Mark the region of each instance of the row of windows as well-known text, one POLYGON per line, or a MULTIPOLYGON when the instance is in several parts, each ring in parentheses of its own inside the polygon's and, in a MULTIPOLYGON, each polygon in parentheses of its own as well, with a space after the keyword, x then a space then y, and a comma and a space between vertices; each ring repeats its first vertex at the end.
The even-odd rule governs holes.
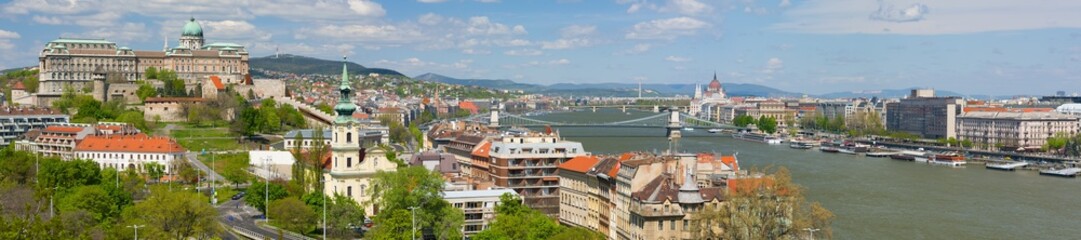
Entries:
MULTIPOLYGON (((108 153, 77 153, 76 156, 80 158, 93 159, 120 159, 143 160, 169 160, 167 154, 142 154, 108 153)), ((180 158, 180 154, 174 154, 172 158, 180 158)))

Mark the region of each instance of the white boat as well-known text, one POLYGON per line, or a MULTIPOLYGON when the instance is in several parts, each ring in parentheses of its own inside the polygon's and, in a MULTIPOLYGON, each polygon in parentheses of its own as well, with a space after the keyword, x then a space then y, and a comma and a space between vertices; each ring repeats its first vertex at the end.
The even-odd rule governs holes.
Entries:
POLYGON ((961 166, 967 164, 965 160, 964 156, 959 155, 955 154, 938 154, 931 156, 930 162, 931 164, 952 166, 955 167, 961 166))
POLYGON ((696 129, 689 127, 685 127, 681 130, 686 131, 693 131, 696 129))
POLYGON ((808 143, 796 141, 790 141, 790 148, 797 149, 808 149, 813 148, 813 145, 812 145, 808 143))
POLYGON ((839 151, 837 152, 842 153, 856 155, 857 153, 853 148, 847 147, 841 147, 836 149, 839 151))
POLYGON ((733 138, 746 141, 750 141, 770 144, 773 145, 778 144, 782 144, 783 140, 779 138, 761 133, 747 132, 739 132, 734 134, 733 133, 733 138))
POLYGON ((708 132, 711 133, 720 133, 724 130, 718 129, 709 129, 708 132))

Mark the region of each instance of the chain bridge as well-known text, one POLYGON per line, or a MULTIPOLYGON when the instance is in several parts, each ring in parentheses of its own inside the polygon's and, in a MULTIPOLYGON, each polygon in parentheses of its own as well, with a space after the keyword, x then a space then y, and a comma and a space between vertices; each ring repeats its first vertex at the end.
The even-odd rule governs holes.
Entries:
POLYGON ((483 123, 490 127, 498 128, 507 127, 542 127, 546 126, 557 127, 593 127, 616 128, 666 128, 670 129, 687 127, 692 128, 719 129, 742 129, 737 126, 715 122, 699 118, 686 113, 682 112, 675 108, 669 108, 667 112, 659 113, 655 115, 635 119, 606 122, 561 122, 544 120, 532 118, 528 116, 501 113, 499 110, 494 110, 488 113, 479 114, 455 120, 483 123))

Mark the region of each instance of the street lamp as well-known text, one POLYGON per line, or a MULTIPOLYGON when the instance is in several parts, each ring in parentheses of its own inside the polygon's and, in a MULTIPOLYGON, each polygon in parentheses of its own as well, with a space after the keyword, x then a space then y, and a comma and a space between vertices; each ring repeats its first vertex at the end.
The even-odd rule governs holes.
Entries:
POLYGON ((805 228, 802 230, 808 231, 810 234, 810 239, 813 240, 814 238, 814 232, 819 231, 821 230, 817 228, 805 228))
POLYGON ((54 190, 51 195, 50 198, 50 203, 49 207, 50 215, 50 219, 54 217, 55 217, 54 206, 54 200, 56 192, 56 191, 58 188, 58 186, 54 186, 52 189, 54 190))
POLYGON ((134 239, 137 240, 138 240, 138 228, 143 227, 145 227, 145 225, 132 225, 127 227, 135 229, 134 230, 134 239))

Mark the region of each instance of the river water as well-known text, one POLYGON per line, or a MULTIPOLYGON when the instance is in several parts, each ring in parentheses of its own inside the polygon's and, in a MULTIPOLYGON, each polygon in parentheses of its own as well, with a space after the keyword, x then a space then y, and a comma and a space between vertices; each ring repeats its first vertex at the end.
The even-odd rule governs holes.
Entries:
MULTIPOLYGON (((836 239, 1081 239, 1081 180, 1043 176, 1031 171, 1004 172, 985 169, 982 165, 954 168, 878 158, 820 152, 816 150, 797 150, 782 146, 742 141, 697 129, 690 133, 684 131, 680 146, 684 152, 716 152, 728 155, 737 153, 741 168, 783 166, 790 170, 793 180, 805 188, 808 200, 820 202, 835 214, 834 235, 836 239)), ((565 139, 582 142, 586 150, 596 154, 617 153, 628 151, 664 151, 668 145, 663 129, 557 127, 565 139)), ((580 112, 556 113, 531 118, 560 122, 604 122, 633 119, 658 114, 653 112, 631 111, 629 115, 616 109, 580 112)))

